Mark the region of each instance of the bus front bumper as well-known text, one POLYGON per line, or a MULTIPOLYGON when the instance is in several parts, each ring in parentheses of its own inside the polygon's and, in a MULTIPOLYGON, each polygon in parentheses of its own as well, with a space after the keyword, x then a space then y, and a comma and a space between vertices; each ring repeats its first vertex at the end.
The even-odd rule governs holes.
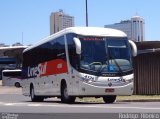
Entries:
POLYGON ((133 93, 133 82, 130 83, 122 86, 112 86, 114 87, 110 86, 112 87, 106 86, 96 86, 88 84, 83 82, 79 88, 79 95, 88 96, 88 97, 91 96, 96 96, 100 95, 98 96, 113 95, 132 95, 133 93))

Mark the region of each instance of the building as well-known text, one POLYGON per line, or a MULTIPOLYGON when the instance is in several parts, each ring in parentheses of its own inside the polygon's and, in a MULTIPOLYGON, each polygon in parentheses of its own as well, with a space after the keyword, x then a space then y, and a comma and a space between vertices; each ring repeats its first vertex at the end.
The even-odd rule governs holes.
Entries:
POLYGON ((7 47, 10 46, 3 43, 0 43, 0 47, 7 47))
POLYGON ((22 46, 24 45, 19 42, 17 42, 12 45, 13 46, 22 46))
POLYGON ((70 16, 64 13, 63 10, 59 10, 59 12, 55 12, 51 13, 50 20, 50 35, 52 35, 52 34, 57 32, 68 27, 73 27, 74 25, 74 17, 72 16, 70 16))
POLYGON ((139 16, 135 16, 130 19, 132 20, 124 20, 119 23, 112 24, 108 25, 105 25, 106 28, 112 28, 124 31, 127 35, 129 39, 134 40, 132 41, 140 42, 145 40, 145 23, 143 18, 139 16))
POLYGON ((15 46, 9 46, 3 45, 6 47, 0 47, 0 80, 2 79, 1 74, 2 74, 2 70, 7 69, 13 70, 14 69, 21 69, 22 63, 23 58, 22 57, 23 50, 29 46, 25 46, 18 44, 20 43, 16 43, 15 46))

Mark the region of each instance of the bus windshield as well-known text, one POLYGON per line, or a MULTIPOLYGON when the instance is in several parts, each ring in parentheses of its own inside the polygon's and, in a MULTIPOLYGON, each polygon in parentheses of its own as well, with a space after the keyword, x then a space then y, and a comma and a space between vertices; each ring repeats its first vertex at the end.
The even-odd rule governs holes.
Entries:
POLYGON ((109 72, 116 72, 114 73, 128 71, 132 70, 131 58, 130 49, 128 42, 128 40, 125 36, 125 38, 109 37, 86 37, 82 36, 84 37, 79 37, 80 41, 81 39, 82 48, 82 52, 81 56, 80 67, 81 69, 96 72, 102 72, 100 73, 109 72))

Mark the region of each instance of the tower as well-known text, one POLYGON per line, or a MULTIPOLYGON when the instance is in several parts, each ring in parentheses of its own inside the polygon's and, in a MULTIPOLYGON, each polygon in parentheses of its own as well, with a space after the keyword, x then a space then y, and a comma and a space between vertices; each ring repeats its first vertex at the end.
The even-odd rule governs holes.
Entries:
POLYGON ((145 25, 144 19, 139 16, 133 16, 131 19, 131 24, 132 28, 131 32, 132 30, 131 36, 132 34, 132 39, 138 41, 139 42, 140 41, 144 41, 145 37, 144 36, 145 32, 144 34, 144 26, 145 28, 144 23, 145 25))

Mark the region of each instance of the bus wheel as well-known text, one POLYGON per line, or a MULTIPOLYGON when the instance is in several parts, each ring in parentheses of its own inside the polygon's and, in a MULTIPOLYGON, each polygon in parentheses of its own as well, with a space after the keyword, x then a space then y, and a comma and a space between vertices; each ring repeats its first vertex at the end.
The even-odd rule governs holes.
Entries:
POLYGON ((16 82, 15 85, 15 87, 20 88, 18 87, 22 87, 21 86, 19 82, 16 82))
POLYGON ((115 95, 107 95, 109 96, 104 96, 103 99, 105 103, 111 103, 115 102, 117 96, 115 95))
POLYGON ((68 91, 67 86, 65 82, 62 82, 61 89, 61 102, 64 103, 70 103, 70 104, 75 102, 76 97, 72 96, 70 96, 68 95, 68 91))
POLYGON ((31 85, 30 94, 32 102, 41 102, 45 99, 43 97, 37 96, 35 94, 33 85, 32 87, 31 85))

